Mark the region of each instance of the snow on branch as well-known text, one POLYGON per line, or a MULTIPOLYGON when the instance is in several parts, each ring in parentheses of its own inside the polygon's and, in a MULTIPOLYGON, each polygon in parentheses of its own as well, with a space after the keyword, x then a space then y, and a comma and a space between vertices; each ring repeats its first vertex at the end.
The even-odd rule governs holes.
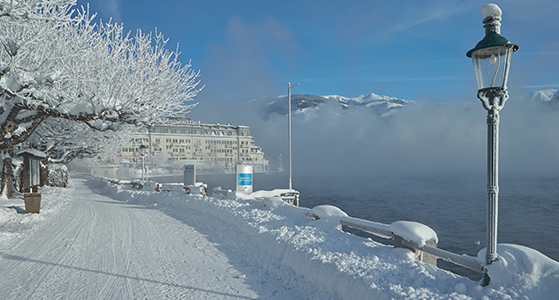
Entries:
POLYGON ((39 149, 49 156, 49 161, 59 163, 67 163, 77 158, 97 157, 99 154, 104 156, 108 154, 117 152, 119 146, 129 140, 133 135, 143 128, 124 124, 121 126, 119 131, 100 131, 92 129, 84 123, 64 119, 50 118, 42 123, 28 140, 28 147, 39 149))
POLYGON ((112 22, 97 24, 87 8, 74 9, 75 1, 67 0, 24 0, 18 1, 0 0, 0 136, 5 139, 0 144, 1 150, 26 140, 41 122, 50 118, 59 118, 79 122, 99 131, 118 130, 122 124, 141 125, 167 116, 184 116, 196 104, 188 104, 201 89, 199 79, 200 72, 192 70, 190 63, 182 65, 177 52, 167 50, 167 40, 158 32, 146 34, 139 30, 133 35, 124 32, 123 26, 112 22), (34 120, 33 125, 23 127, 18 124, 29 123, 30 119, 34 120))

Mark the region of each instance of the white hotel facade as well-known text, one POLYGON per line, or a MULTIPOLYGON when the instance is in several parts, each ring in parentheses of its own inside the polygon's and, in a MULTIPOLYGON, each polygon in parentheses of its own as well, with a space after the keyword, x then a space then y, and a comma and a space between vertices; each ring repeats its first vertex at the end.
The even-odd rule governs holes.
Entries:
POLYGON ((226 170, 234 170, 235 165, 240 164, 253 165, 254 172, 262 172, 269 171, 269 162, 265 158, 261 147, 255 145, 251 135, 249 126, 239 125, 240 126, 213 124, 203 124, 187 118, 169 118, 165 122, 144 126, 144 132, 137 134, 126 144, 120 147, 116 157, 131 159, 136 162, 140 157, 140 146, 145 145, 148 159, 158 157, 168 160, 180 160, 187 164, 195 164, 203 166, 212 166, 222 168, 226 170))

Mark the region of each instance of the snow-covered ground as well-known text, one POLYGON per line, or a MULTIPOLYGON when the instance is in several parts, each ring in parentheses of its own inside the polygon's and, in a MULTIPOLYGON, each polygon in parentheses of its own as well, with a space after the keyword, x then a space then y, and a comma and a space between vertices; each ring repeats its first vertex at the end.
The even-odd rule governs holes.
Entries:
POLYGON ((272 199, 260 200, 241 198, 187 196, 181 192, 161 193, 135 190, 127 186, 107 185, 102 181, 74 179, 72 189, 44 188, 41 215, 24 215, 11 208, 0 208, 0 295, 8 299, 51 298, 110 299, 162 298, 253 299, 550 299, 559 293, 559 264, 534 250, 514 245, 499 245, 500 260, 488 267, 492 282, 488 287, 481 287, 479 283, 417 261, 411 251, 387 246, 340 231, 335 218, 308 219, 297 208, 272 199))

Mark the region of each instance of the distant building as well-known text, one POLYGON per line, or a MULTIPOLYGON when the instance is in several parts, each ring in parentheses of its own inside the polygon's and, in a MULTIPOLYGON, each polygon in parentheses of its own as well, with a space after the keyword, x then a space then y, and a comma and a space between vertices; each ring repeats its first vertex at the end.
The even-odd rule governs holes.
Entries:
POLYGON ((140 145, 146 146, 146 156, 153 158, 158 157, 167 160, 182 160, 185 164, 194 163, 199 165, 214 166, 233 171, 236 164, 249 164, 253 166, 255 172, 263 172, 268 171, 269 163, 264 157, 264 153, 261 147, 255 145, 251 135, 249 126, 241 125, 237 126, 214 124, 202 124, 187 118, 168 118, 165 122, 144 126, 145 133, 137 134, 126 144, 119 148, 117 157, 130 159, 136 162, 140 157, 140 145))
POLYGON ((91 175, 112 178, 118 178, 118 173, 119 165, 101 165, 99 164, 95 167, 91 167, 90 170, 91 175))

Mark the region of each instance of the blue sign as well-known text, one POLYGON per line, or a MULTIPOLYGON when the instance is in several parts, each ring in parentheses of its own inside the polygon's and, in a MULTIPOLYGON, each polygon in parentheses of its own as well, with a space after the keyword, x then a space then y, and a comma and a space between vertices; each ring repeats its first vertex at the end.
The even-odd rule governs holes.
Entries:
POLYGON ((237 176, 237 185, 241 186, 248 185, 252 186, 252 180, 253 174, 251 173, 238 173, 237 176))

